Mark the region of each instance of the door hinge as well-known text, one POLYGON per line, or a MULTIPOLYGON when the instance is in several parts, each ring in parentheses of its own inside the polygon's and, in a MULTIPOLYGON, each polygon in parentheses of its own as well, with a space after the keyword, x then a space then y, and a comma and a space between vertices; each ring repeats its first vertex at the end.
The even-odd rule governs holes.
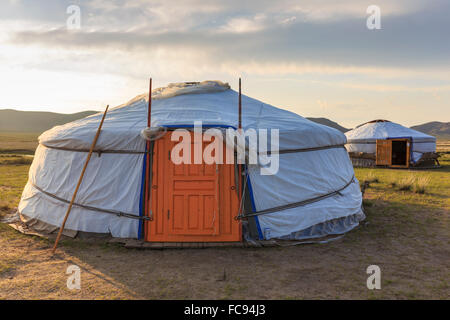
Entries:
POLYGON ((168 210, 167 213, 167 219, 170 219, 170 210, 168 210))

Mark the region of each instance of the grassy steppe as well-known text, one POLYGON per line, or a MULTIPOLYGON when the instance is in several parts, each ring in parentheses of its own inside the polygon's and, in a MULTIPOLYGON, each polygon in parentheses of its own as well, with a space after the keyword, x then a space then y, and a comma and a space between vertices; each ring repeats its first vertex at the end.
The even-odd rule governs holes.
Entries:
MULTIPOLYGON (((449 221, 450 199, 450 154, 445 154, 441 159, 442 168, 431 170, 354 169, 359 181, 372 181, 366 191, 364 201, 367 218, 361 225, 340 240, 329 243, 276 248, 244 249, 235 248, 187 250, 165 250, 159 251, 128 249, 101 241, 95 242, 77 239, 63 240, 58 255, 51 257, 48 251, 52 244, 49 240, 23 235, 0 223, 0 299, 209 299, 323 299, 449 299, 450 259, 450 225, 449 221), (73 263, 82 269, 81 291, 71 291, 66 288, 66 268, 73 263), (380 266, 382 273, 382 289, 373 291, 366 288, 366 267, 373 264, 380 266), (424 193, 414 186, 420 183, 424 193)), ((8 140, 11 136, 0 134, 0 149, 5 150, 0 155, 0 215, 13 210, 17 205, 28 175, 29 159, 23 155, 34 151, 33 137, 27 134, 8 140), (29 150, 18 155, 10 150, 29 150), (17 159, 16 163, 7 162, 12 159, 17 159)))
POLYGON ((12 154, 10 153, 28 154, 32 155, 38 144, 37 139, 40 133, 27 133, 5 132, 0 132, 0 154, 12 154))

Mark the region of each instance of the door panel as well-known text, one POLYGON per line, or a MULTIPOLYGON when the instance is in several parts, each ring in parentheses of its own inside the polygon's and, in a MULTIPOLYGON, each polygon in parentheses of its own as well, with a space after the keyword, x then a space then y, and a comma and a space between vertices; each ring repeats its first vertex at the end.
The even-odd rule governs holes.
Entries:
MULTIPOLYGON (((191 139, 191 164, 174 164, 172 160, 167 162, 167 183, 169 187, 167 190, 167 197, 169 197, 169 205, 167 209, 169 210, 169 234, 174 235, 213 235, 218 228, 219 219, 218 190, 218 166, 216 169, 216 164, 209 165, 205 164, 192 164, 194 161, 194 139, 191 139), (190 218, 198 222, 196 227, 189 227, 190 218), (171 220, 170 215, 173 215, 171 220)), ((177 142, 170 141, 167 144, 174 148, 177 142)))
POLYGON ((392 148, 392 141, 390 140, 376 140, 376 165, 384 165, 389 166, 391 165, 392 155, 391 156, 392 148))

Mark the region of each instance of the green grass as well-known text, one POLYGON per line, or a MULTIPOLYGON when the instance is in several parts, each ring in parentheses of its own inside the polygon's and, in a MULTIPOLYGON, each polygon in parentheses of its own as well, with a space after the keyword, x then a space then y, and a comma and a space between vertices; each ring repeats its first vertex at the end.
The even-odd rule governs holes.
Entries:
POLYGON ((437 151, 440 152, 450 152, 450 140, 440 139, 441 140, 437 140, 437 151))
POLYGON ((28 165, 32 164, 33 156, 29 155, 11 154, 0 154, 0 165, 28 165))
POLYGON ((31 155, 35 153, 34 152, 38 144, 38 139, 39 133, 27 133, 5 132, 0 132, 0 154, 7 153, 12 154, 10 153, 21 154, 27 154, 31 155))
MULTIPOLYGON (((5 159, 7 160, 12 159, 9 157, 4 157, 0 153, 0 216, 1 216, 7 213, 11 210, 17 207, 24 187, 26 183, 28 178, 28 174, 30 163, 27 158, 27 164, 14 164, 10 163, 5 165, 4 163, 5 159)), ((19 158, 11 158, 13 159, 17 159, 19 158)))
POLYGON ((24 186, 27 180, 29 167, 32 161, 35 150, 38 144, 37 139, 39 133, 2 132, 0 133, 0 217, 17 207, 24 186))
POLYGON ((365 181, 369 180, 371 181, 369 189, 380 199, 395 203, 400 203, 405 206, 410 205, 425 205, 434 208, 450 208, 450 154, 443 154, 439 160, 441 164, 441 168, 425 170, 414 170, 375 168, 355 168, 355 174, 361 184, 365 181), (377 182, 372 181, 377 180, 377 182))

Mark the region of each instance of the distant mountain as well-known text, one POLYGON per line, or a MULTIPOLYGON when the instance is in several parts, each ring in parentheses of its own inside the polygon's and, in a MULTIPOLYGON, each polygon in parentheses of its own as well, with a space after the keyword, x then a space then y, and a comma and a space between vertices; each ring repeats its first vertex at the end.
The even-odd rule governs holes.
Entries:
MULTIPOLYGON (((71 114, 65 114, 48 112, 28 111, 20 111, 9 109, 0 110, 0 132, 26 132, 41 133, 57 125, 59 125, 83 118, 98 112, 96 111, 87 111, 71 114)), ((342 127, 337 123, 325 118, 306 118, 314 122, 332 127, 342 132, 350 131, 349 129, 342 127)))
MULTIPOLYGON (((57 125, 59 125, 80 119, 99 112, 97 111, 87 111, 71 114, 66 114, 49 112, 31 111, 20 111, 9 109, 0 110, 0 132, 24 132, 41 133, 57 125)), ((412 129, 435 136, 439 139, 450 139, 450 122, 439 122, 435 121, 411 127, 412 129)), ((314 122, 334 128, 342 132, 346 132, 350 130, 326 118, 315 118, 309 117, 308 119, 314 122)))
POLYGON ((430 122, 420 125, 413 126, 410 128, 433 136, 434 136, 439 139, 450 139, 450 122, 444 122, 432 121, 434 122, 430 122))
POLYGON ((330 120, 326 118, 314 118, 308 117, 307 119, 317 123, 331 127, 336 129, 344 133, 351 130, 341 126, 337 123, 330 120))
POLYGON ((41 133, 57 125, 63 124, 86 117, 93 114, 98 113, 98 111, 87 111, 71 114, 65 114, 49 112, 19 111, 10 109, 0 110, 0 132, 26 132, 41 133))

